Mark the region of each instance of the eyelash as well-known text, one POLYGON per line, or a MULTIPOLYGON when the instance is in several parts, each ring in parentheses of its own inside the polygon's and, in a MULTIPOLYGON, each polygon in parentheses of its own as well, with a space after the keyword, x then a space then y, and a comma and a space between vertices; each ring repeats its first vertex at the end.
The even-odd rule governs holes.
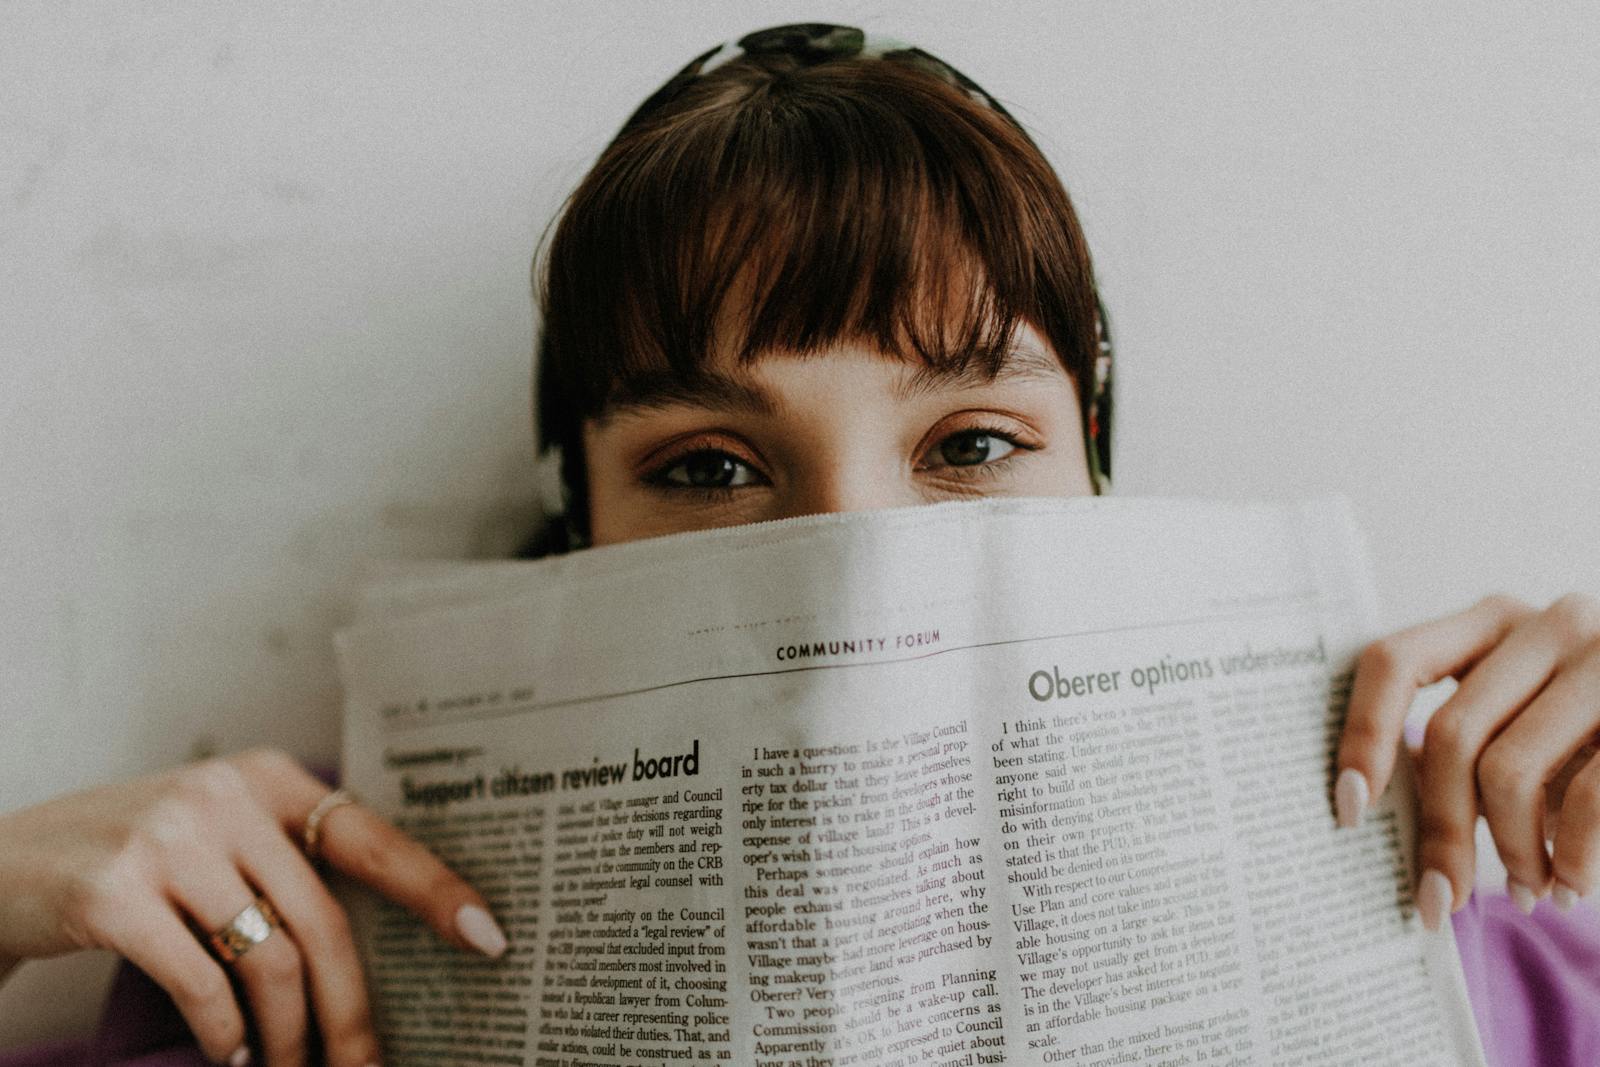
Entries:
POLYGON ((739 490, 752 487, 699 487, 680 484, 667 479, 667 473, 688 460, 701 455, 722 455, 756 472, 763 482, 767 481, 753 464, 726 449, 716 447, 705 441, 693 441, 690 446, 672 454, 665 460, 655 465, 642 479, 645 483, 658 491, 671 495, 675 499, 693 502, 713 503, 730 500, 739 490))
MULTIPOLYGON (((759 486, 698 487, 679 484, 668 479, 667 474, 682 463, 699 455, 723 455, 754 471, 754 465, 725 449, 698 442, 694 446, 674 454, 654 467, 643 479, 648 485, 677 499, 693 502, 712 503, 730 501, 740 490, 759 486)), ((987 436, 1003 441, 1012 446, 1013 451, 997 460, 973 465, 942 464, 935 467, 921 467, 917 470, 938 470, 940 477, 952 477, 959 480, 976 481, 1002 474, 1020 453, 1038 451, 1038 446, 1024 443, 1013 433, 988 424, 975 424, 955 430, 938 439, 934 444, 935 449, 952 437, 963 435, 987 436)), ((762 482, 768 484, 765 476, 756 471, 762 482)))
POLYGON ((944 464, 937 467, 921 469, 939 471, 941 477, 953 477, 964 480, 975 481, 1003 473, 1020 453, 1037 451, 1037 446, 1029 445, 1021 441, 1016 434, 991 425, 974 424, 966 426, 945 435, 933 444, 935 449, 951 438, 964 435, 985 436, 1001 440, 1012 446, 1013 451, 996 460, 978 464, 966 465, 944 464))

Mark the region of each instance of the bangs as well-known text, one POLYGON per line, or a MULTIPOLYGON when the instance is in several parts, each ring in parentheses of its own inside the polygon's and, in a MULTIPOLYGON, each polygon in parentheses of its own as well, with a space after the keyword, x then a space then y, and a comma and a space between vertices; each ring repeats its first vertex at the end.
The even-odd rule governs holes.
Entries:
POLYGON ((838 345, 862 345, 888 358, 921 363, 934 373, 1000 372, 1020 321, 1027 321, 1049 342, 1086 401, 1094 354, 1094 287, 1084 240, 1061 181, 1030 141, 1003 117, 925 73, 890 60, 842 61, 785 70, 740 58, 691 84, 667 110, 614 140, 570 199, 536 284, 544 319, 538 355, 541 439, 545 445, 576 441, 582 421, 662 380, 692 381, 714 360, 747 363, 772 352, 803 356, 838 345))

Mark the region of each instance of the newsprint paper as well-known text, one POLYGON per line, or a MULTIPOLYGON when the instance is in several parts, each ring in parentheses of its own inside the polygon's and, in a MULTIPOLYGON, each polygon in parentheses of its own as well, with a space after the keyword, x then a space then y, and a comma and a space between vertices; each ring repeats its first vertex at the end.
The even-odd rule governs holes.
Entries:
POLYGON ((388 1064, 648 1065, 698 1063, 799 1067, 1026 1065, 1482 1065, 1484 1061, 1451 934, 1424 932, 1413 906, 1414 805, 1407 765, 1359 830, 1336 830, 1331 799, 1334 757, 1356 651, 1377 634, 1372 572, 1347 503, 1339 498, 1286 507, 1159 499, 1085 498, 957 503, 807 518, 645 540, 546 560, 421 567, 382 576, 337 642, 346 689, 345 784, 432 848, 484 893, 509 934, 510 952, 494 962, 448 946, 395 904, 349 889, 388 1064))

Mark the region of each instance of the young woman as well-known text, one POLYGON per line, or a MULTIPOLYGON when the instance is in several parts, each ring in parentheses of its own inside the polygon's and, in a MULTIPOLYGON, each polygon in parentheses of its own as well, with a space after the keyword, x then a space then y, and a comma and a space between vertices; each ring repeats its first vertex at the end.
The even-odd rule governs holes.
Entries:
MULTIPOLYGON (((559 454, 568 508, 534 553, 791 516, 998 495, 1061 496, 1105 492, 1110 471, 1111 351, 1087 250, 1066 191, 1027 133, 982 89, 928 53, 848 27, 804 24, 762 30, 701 54, 637 109, 571 197, 535 278, 541 302, 538 415, 545 446, 559 454)), ((358 961, 344 919, 307 856, 309 851, 412 908, 458 946, 497 955, 506 945, 480 897, 416 843, 277 753, 252 753, 46 803, 0 819, 0 964, 94 945, 122 952, 169 995, 206 1056, 223 1063, 304 1064, 314 1023, 328 1064, 349 1067, 378 1062, 358 961), (209 955, 191 927, 234 936, 209 955), (246 1013, 255 1021, 255 1053, 246 1042, 246 1013)), ((1454 675, 1461 686, 1430 722, 1419 756, 1421 833, 1418 906, 1429 930, 1452 914, 1482 1031, 1495 1062, 1600 1063, 1600 934, 1556 910, 1600 885, 1600 763, 1584 762, 1600 721, 1600 603, 1574 595, 1541 610, 1501 596, 1373 643, 1361 657, 1337 764, 1336 820, 1350 826, 1390 780, 1410 699, 1420 686, 1454 675), (1474 828, 1481 813, 1510 872, 1509 897, 1474 897, 1474 828)), ((102 1062, 131 1051, 101 1044, 102 1062)))

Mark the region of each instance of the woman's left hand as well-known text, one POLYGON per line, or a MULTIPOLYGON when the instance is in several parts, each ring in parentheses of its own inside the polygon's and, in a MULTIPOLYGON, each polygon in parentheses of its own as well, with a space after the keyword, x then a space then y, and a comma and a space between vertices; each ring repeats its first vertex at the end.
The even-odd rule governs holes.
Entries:
POLYGON ((1600 599, 1573 593, 1540 610, 1507 596, 1491 596, 1458 613, 1403 630, 1368 645, 1359 657, 1337 761, 1339 772, 1335 793, 1340 825, 1353 825, 1371 797, 1381 796, 1392 774, 1409 708, 1419 688, 1453 676, 1460 686, 1428 721, 1417 761, 1420 835, 1417 905, 1425 927, 1437 930, 1449 913, 1464 905, 1474 885, 1476 817, 1484 815, 1508 874, 1508 893, 1524 913, 1548 892, 1563 909, 1600 886, 1600 760, 1591 760, 1600 728, 1600 599))

